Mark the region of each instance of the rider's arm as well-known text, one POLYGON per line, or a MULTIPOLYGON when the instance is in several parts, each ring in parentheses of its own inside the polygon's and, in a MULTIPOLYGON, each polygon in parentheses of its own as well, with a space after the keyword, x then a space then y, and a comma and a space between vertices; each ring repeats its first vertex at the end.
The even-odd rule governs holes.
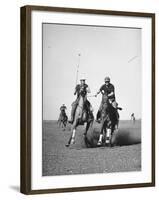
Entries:
POLYGON ((102 91, 99 90, 96 94, 95 96, 96 96, 102 91))
POLYGON ((76 85, 74 92, 74 95, 76 95, 78 91, 79 85, 76 85))
POLYGON ((113 85, 111 85, 111 93, 108 94, 108 97, 114 96, 115 94, 115 90, 113 85))
POLYGON ((110 92, 112 93, 108 94, 108 97, 110 97, 114 95, 114 92, 110 92))
POLYGON ((98 91, 95 96, 96 96, 100 93, 104 94, 103 93, 102 90, 103 92, 103 84, 98 91))

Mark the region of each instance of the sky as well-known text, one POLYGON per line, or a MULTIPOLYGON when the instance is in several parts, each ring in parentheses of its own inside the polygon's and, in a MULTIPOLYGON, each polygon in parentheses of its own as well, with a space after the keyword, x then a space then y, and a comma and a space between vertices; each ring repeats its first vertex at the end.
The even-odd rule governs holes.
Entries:
MULTIPOLYGON (((141 71, 142 67, 141 62, 141 29, 130 28, 91 26, 70 25, 58 24, 43 24, 43 120, 57 120, 60 111, 59 108, 64 103, 67 107, 66 113, 70 118, 71 104, 77 97, 73 95, 76 82, 77 67, 79 63, 78 82, 82 77, 86 78, 86 82, 89 86, 92 93, 87 96, 94 95, 104 83, 104 77, 109 76, 112 83, 115 87, 116 100, 123 109, 120 113, 120 119, 130 119, 131 113, 135 113, 137 119, 141 118, 141 86, 142 76, 141 71), (80 55, 80 62, 79 62, 79 53, 80 55)), ((88 99, 91 103, 94 109, 94 113, 95 117, 102 97, 101 94, 96 97, 88 97, 88 99)))

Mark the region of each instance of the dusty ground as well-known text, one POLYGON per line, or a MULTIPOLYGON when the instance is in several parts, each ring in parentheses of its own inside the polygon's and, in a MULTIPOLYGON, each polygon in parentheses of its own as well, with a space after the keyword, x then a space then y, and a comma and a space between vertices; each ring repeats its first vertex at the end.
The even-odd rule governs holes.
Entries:
MULTIPOLYGON (((77 131, 76 138, 76 143, 70 147, 65 147, 70 135, 70 125, 68 125, 65 131, 58 127, 56 121, 44 121, 43 126, 43 176, 60 175, 76 174, 99 173, 121 172, 132 171, 137 171, 141 170, 141 144, 136 144, 121 146, 111 147, 86 148, 82 135, 84 126, 79 126, 77 131)), ((140 138, 141 131, 140 130, 141 122, 137 121, 134 125, 131 121, 120 121, 120 134, 122 134, 122 130, 129 130, 129 134, 136 134, 140 138)), ((99 125, 95 124, 96 130, 99 125)))

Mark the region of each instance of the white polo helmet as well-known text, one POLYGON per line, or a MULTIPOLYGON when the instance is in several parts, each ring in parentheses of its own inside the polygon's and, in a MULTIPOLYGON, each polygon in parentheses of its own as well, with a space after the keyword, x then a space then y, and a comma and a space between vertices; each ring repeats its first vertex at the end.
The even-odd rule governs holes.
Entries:
POLYGON ((87 79, 83 77, 79 80, 81 81, 85 81, 87 79))
POLYGON ((109 77, 105 77, 104 81, 106 82, 106 81, 110 82, 110 78, 109 77))

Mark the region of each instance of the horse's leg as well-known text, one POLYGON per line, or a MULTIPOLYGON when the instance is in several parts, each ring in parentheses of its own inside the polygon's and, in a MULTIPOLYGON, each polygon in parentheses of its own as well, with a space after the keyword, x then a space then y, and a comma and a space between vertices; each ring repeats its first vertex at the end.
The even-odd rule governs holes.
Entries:
POLYGON ((105 144, 107 145, 111 145, 111 137, 112 133, 111 128, 107 128, 106 131, 106 137, 105 144))
POLYGON ((63 124, 64 124, 64 130, 65 132, 67 122, 65 120, 63 124))
POLYGON ((102 145, 103 134, 101 132, 99 138, 97 145, 100 146, 102 145))
POLYGON ((85 122, 84 127, 85 125, 85 130, 83 135, 86 136, 87 134, 87 132, 90 126, 90 122, 85 122))
POLYGON ((112 130, 111 132, 112 128, 112 122, 111 122, 109 117, 107 118, 108 122, 107 120, 106 133, 105 142, 106 146, 109 146, 110 145, 111 135, 112 130))
POLYGON ((61 128, 63 128, 63 120, 61 123, 61 128))
POLYGON ((101 129, 98 142, 97 145, 100 146, 102 145, 103 134, 104 130, 104 120, 102 120, 101 127, 101 129))
POLYGON ((75 142, 75 138, 76 130, 75 127, 72 131, 72 136, 71 137, 70 144, 74 144, 75 142))
POLYGON ((69 139, 68 144, 66 144, 67 148, 70 144, 74 144, 75 142, 75 137, 76 131, 77 121, 74 121, 74 122, 71 129, 71 133, 72 133, 69 139))
POLYGON ((78 121, 76 120, 74 120, 74 122, 72 126, 72 134, 70 144, 74 144, 75 143, 75 139, 76 129, 78 121))
POLYGON ((62 123, 62 127, 64 130, 64 120, 62 123))
POLYGON ((73 129, 72 133, 67 144, 64 146, 69 147, 71 145, 69 144, 74 144, 75 142, 75 133, 76 129, 73 129))
POLYGON ((64 124, 64 130, 66 126, 66 124, 65 120, 63 124, 64 124))
POLYGON ((62 122, 62 126, 63 132, 65 130, 64 121, 62 122))

